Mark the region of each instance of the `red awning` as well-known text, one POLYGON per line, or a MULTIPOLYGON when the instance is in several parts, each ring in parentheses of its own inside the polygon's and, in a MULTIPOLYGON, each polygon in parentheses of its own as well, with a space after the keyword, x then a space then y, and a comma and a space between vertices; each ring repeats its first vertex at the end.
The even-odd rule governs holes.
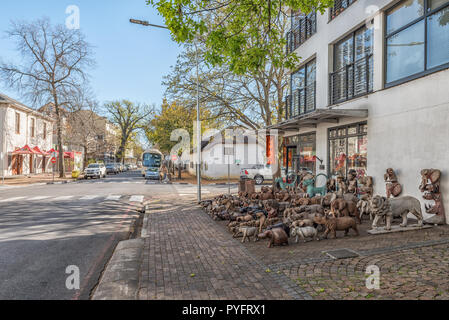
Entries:
POLYGON ((53 147, 52 149, 48 150, 46 153, 51 156, 53 154, 51 153, 56 153, 56 157, 58 157, 59 153, 60 152, 56 151, 53 147))
POLYGON ((16 149, 12 154, 15 155, 27 155, 34 154, 34 153, 28 145, 25 145, 24 147, 16 149))
POLYGON ((64 152, 64 158, 67 158, 74 159, 74 152, 64 152))
POLYGON ((34 154, 42 155, 46 155, 46 153, 40 150, 41 149, 37 146, 32 149, 32 150, 34 154))

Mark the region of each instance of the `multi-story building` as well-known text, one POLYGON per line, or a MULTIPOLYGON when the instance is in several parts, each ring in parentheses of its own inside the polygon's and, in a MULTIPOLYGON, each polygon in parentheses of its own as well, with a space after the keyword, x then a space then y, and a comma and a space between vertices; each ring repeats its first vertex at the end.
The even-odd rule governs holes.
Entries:
POLYGON ((449 0, 336 0, 334 6, 323 14, 313 13, 306 16, 292 11, 292 29, 287 35, 287 51, 295 51, 302 61, 290 75, 290 92, 286 99, 287 113, 285 121, 270 128, 279 130, 284 133, 285 157, 290 168, 309 166, 317 173, 323 173, 329 176, 345 175, 352 169, 374 177, 376 194, 386 195, 383 176, 387 168, 395 168, 404 193, 422 199, 419 189, 421 169, 433 168, 442 170, 441 187, 446 209, 446 221, 449 221, 449 196, 445 197, 449 191, 449 0))
POLYGON ((90 110, 77 110, 79 111, 71 112, 67 117, 64 138, 65 142, 73 148, 81 151, 84 153, 86 162, 90 159, 101 160, 105 162, 115 162, 115 153, 117 152, 118 136, 118 128, 104 117, 103 117, 90 110))
POLYGON ((49 117, 26 106, 15 100, 4 95, 0 94, 0 176, 11 176, 18 175, 37 174, 51 171, 50 155, 46 152, 52 148, 52 136, 54 121, 49 117))
MULTIPOLYGON (((117 151, 118 130, 110 121, 91 110, 82 110, 70 111, 63 107, 60 110, 61 120, 63 128, 62 132, 64 144, 63 148, 66 153, 72 155, 81 154, 83 155, 71 160, 77 163, 72 165, 68 158, 66 168, 69 172, 74 167, 81 169, 90 160, 109 162, 115 162, 115 154, 117 151)), ((49 103, 37 110, 56 120, 56 113, 53 104, 49 103)), ((53 133, 53 138, 54 148, 58 149, 58 139, 56 127, 53 133)))

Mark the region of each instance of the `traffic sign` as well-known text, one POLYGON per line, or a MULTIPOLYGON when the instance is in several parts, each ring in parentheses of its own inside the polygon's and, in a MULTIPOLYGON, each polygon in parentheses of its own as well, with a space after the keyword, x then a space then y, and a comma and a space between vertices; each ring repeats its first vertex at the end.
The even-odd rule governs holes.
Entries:
POLYGON ((51 160, 51 161, 54 165, 57 161, 55 157, 54 156, 51 160))

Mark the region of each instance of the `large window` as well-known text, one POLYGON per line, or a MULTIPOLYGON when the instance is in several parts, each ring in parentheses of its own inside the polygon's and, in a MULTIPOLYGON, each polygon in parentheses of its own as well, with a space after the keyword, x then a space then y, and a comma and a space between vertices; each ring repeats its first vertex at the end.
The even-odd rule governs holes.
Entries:
POLYGON ((35 138, 33 137, 35 137, 35 133, 36 121, 34 118, 31 118, 31 137, 35 138))
POLYGON ((307 169, 311 171, 315 174, 316 172, 316 134, 315 132, 306 134, 300 136, 299 147, 299 169, 307 169))
POLYGON ((295 50, 303 43, 308 39, 314 34, 316 33, 316 12, 313 11, 307 15, 305 15, 300 12, 292 12, 291 19, 291 30, 286 34, 287 42, 287 53, 293 52, 295 50))
POLYGON ((15 130, 16 134, 20 134, 20 114, 16 112, 15 115, 15 130))
POLYGON ((367 123, 361 123, 335 128, 329 129, 329 171, 331 175, 346 177, 348 172, 352 169, 356 170, 358 174, 365 175, 367 167, 367 123))
POLYGON ((332 7, 330 9, 330 15, 329 20, 333 20, 335 18, 341 13, 348 7, 356 1, 357 0, 335 0, 332 7))
POLYGON ((292 118, 305 113, 315 110, 316 98, 315 94, 316 92, 316 61, 314 60, 302 67, 291 75, 291 90, 290 103, 287 108, 287 118, 292 118))
POLYGON ((365 94, 373 90, 373 29, 364 27, 351 34, 334 45, 334 72, 330 74, 330 104, 334 104, 348 100, 365 94))
POLYGON ((316 132, 311 132, 313 133, 309 133, 291 137, 284 138, 283 145, 283 162, 284 172, 288 173, 292 171, 309 170, 316 174, 316 132))
POLYGON ((397 5, 387 12, 386 27, 386 64, 387 68, 386 75, 386 81, 387 85, 393 85, 411 79, 445 68, 449 67, 449 0, 407 0, 401 2, 397 5))

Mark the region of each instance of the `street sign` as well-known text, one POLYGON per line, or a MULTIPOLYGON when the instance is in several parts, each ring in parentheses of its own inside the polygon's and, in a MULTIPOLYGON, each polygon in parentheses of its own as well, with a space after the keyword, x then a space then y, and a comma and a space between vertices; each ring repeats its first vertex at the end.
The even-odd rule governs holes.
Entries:
POLYGON ((54 165, 57 161, 57 160, 54 156, 51 160, 51 161, 54 165))

